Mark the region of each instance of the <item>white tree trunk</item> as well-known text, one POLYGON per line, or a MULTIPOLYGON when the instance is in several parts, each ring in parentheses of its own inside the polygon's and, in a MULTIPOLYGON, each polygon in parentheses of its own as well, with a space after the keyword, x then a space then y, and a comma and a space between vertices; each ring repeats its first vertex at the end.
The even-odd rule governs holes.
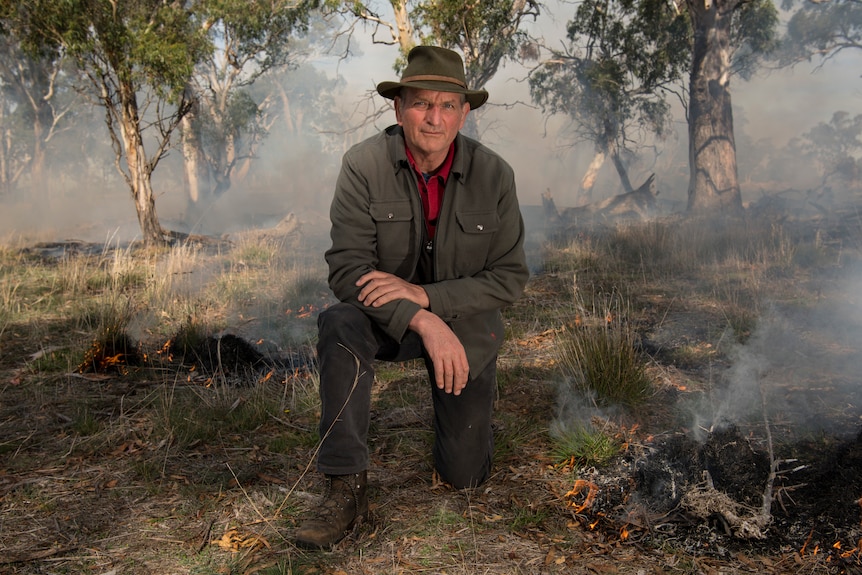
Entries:
POLYGON ((598 176, 600 170, 604 163, 606 156, 604 151, 597 149, 593 159, 589 165, 581 183, 581 197, 586 201, 583 203, 587 204, 592 201, 592 191, 598 176))
POLYGON ((193 132, 191 115, 187 115, 181 122, 181 130, 183 161, 185 181, 190 203, 198 203, 201 197, 201 184, 200 173, 201 167, 199 159, 199 147, 196 134, 193 132))
POLYGON ((133 86, 123 84, 120 88, 120 99, 121 113, 119 118, 123 146, 128 171, 125 176, 131 191, 135 205, 144 243, 148 245, 159 245, 165 242, 164 235, 157 216, 151 182, 151 176, 141 134, 137 102, 133 86))

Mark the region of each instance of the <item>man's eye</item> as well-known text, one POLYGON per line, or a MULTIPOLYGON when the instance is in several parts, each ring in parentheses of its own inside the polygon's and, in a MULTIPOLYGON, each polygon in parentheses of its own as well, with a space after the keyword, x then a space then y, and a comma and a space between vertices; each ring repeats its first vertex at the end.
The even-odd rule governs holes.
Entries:
POLYGON ((414 103, 413 107, 417 109, 423 111, 428 110, 429 106, 428 102, 420 101, 418 101, 414 103))

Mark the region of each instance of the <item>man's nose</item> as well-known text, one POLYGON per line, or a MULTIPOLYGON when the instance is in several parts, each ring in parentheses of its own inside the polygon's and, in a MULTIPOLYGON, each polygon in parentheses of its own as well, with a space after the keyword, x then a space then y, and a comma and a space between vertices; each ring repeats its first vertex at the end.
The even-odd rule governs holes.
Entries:
POLYGON ((440 106, 436 105, 431 105, 426 112, 425 118, 428 123, 435 124, 439 123, 440 118, 441 114, 441 110, 440 106))

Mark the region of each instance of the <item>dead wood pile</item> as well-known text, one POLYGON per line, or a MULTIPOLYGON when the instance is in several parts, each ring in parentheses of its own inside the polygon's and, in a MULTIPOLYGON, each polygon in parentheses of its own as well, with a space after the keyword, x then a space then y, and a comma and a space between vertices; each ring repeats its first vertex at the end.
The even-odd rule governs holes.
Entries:
POLYGON ((550 225, 566 228, 585 223, 604 222, 624 220, 646 220, 657 214, 656 198, 658 194, 655 184, 655 176, 653 173, 643 184, 633 191, 617 195, 607 199, 582 206, 558 210, 549 190, 542 195, 543 208, 546 220, 550 225))
POLYGON ((194 244, 202 246, 216 246, 226 244, 234 244, 240 242, 277 241, 298 236, 301 230, 299 221, 295 214, 289 213, 273 227, 247 230, 225 234, 219 237, 173 231, 164 231, 171 243, 177 243, 194 244))
POLYGON ((300 222, 294 213, 289 213, 274 226, 269 228, 254 229, 246 230, 229 234, 225 238, 232 242, 245 241, 265 241, 280 240, 285 239, 290 236, 298 235, 300 231, 300 222))

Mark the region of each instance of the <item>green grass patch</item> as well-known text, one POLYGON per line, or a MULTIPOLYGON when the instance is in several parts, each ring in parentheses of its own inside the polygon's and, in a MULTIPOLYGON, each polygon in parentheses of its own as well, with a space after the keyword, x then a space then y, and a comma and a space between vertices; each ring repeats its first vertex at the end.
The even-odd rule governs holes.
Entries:
POLYGON ((618 440, 604 431, 582 424, 574 424, 559 430, 553 434, 551 455, 556 464, 567 464, 573 467, 600 466, 605 464, 618 454, 622 446, 618 440))

